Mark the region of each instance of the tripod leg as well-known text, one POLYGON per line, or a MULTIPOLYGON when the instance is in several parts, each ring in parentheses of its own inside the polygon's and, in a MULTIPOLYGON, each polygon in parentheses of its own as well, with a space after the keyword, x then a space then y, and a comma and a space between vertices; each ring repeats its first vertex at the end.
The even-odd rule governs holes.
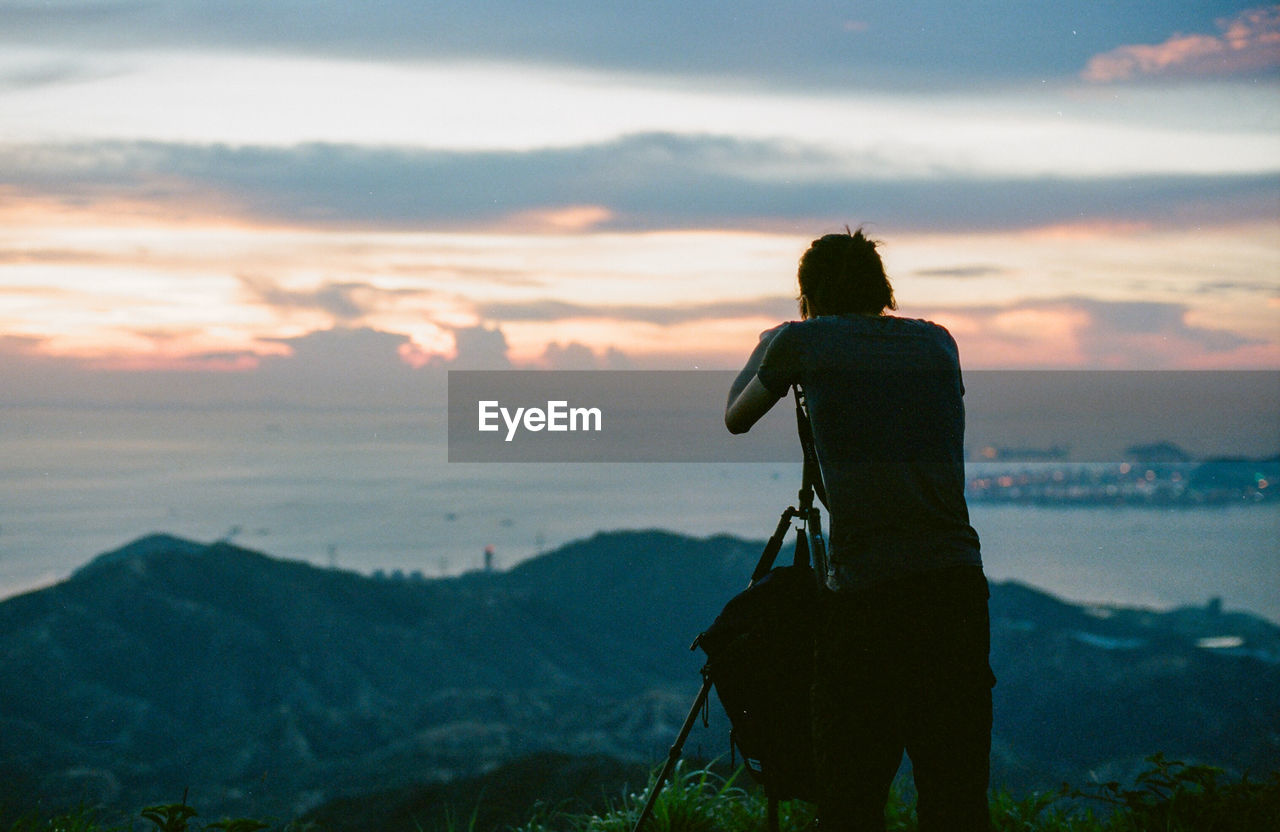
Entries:
POLYGON ((705 706, 712 684, 711 679, 704 674, 703 684, 684 722, 677 738, 669 751, 667 759, 652 788, 645 805, 632 831, 639 832, 651 814, 660 793, 681 755, 683 746, 695 723, 698 715, 705 706))

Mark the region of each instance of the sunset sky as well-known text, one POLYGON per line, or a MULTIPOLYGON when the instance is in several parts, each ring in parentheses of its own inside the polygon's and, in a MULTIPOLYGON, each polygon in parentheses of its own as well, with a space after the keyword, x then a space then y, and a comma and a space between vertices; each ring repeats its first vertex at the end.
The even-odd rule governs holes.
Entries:
POLYGON ((1280 7, 1216 2, 910 3, 661 0, 626 5, 574 0, 380 3, 0 0, 0 377, 10 401, 110 400, 113 396, 217 397, 229 390, 361 392, 360 383, 449 367, 734 368, 766 327, 795 315, 794 263, 812 238, 850 224, 880 239, 903 315, 930 318, 951 328, 969 368, 1280 369, 1280 7))

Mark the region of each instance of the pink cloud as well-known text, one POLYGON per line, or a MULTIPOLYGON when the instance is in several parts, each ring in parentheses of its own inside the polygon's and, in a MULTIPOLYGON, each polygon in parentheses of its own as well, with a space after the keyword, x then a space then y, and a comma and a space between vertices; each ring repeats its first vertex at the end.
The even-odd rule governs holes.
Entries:
POLYGON ((958 341, 964 365, 973 369, 1046 368, 1121 369, 1185 369, 1274 368, 1280 353, 1280 342, 1251 338, 1227 329, 1208 328, 1189 320, 1189 310, 1184 304, 1150 301, 1106 301, 1075 297, 1031 300, 996 306, 909 309, 903 313, 910 316, 921 315, 947 327, 958 341))
POLYGON ((578 232, 589 231, 616 218, 614 212, 604 206, 584 204, 524 211, 511 216, 505 224, 512 230, 563 232, 578 232))
POLYGON ((1126 45, 1093 57, 1080 75, 1084 80, 1100 83, 1128 80, 1138 76, 1199 75, 1229 75, 1280 68, 1280 4, 1247 10, 1231 18, 1222 18, 1216 21, 1221 33, 1217 36, 1201 34, 1177 34, 1160 44, 1144 44, 1126 45))

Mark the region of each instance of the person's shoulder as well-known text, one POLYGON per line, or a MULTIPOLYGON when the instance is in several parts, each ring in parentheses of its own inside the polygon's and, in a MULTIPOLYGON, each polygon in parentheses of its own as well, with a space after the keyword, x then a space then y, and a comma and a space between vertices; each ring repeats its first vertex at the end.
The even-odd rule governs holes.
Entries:
POLYGON ((823 315, 803 319, 790 321, 782 325, 779 329, 784 328, 796 336, 810 336, 847 328, 849 324, 848 316, 840 315, 823 315))
POLYGON ((942 325, 926 319, 891 316, 882 316, 887 320, 894 321, 895 325, 906 331, 916 334, 935 337, 949 342, 954 340, 949 331, 942 325))
POLYGON ((787 349, 796 349, 800 343, 808 341, 812 336, 812 330, 807 326, 808 320, 783 322, 760 333, 759 340, 768 349, 775 352, 785 344, 787 349))
POLYGON ((764 349, 755 375, 766 388, 776 396, 784 395, 806 362, 804 357, 809 351, 800 321, 788 321, 761 333, 758 349, 764 349))
POLYGON ((942 325, 928 319, 907 317, 891 315, 882 315, 880 319, 897 325, 906 328, 916 329, 924 331, 929 330, 939 330, 946 331, 942 325))
POLYGON ((764 341, 773 339, 781 332, 801 323, 800 321, 785 321, 761 332, 759 336, 759 340, 764 341))
POLYGON ((882 315, 868 315, 849 314, 845 315, 823 315, 796 321, 788 321, 766 330, 760 334, 760 340, 794 340, 820 339, 834 336, 857 335, 878 335, 895 334, 936 339, 945 342, 953 342, 953 338, 947 329, 941 325, 925 319, 882 315))
POLYGON ((943 326, 935 322, 924 319, 901 319, 905 326, 912 330, 915 337, 919 339, 917 343, 928 344, 927 351, 932 355, 939 357, 947 364, 958 368, 960 363, 959 347, 950 332, 943 326))

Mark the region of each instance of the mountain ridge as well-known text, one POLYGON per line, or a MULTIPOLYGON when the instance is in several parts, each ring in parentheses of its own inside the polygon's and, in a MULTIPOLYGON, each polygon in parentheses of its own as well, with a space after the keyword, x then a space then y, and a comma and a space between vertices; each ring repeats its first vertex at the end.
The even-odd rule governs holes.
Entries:
MULTIPOLYGON (((103 804, 135 807, 194 786, 202 805, 220 813, 293 815, 343 795, 471 776, 531 752, 608 756, 628 763, 655 761, 664 754, 697 688, 700 656, 685 649, 729 597, 745 586, 761 544, 724 536, 697 539, 657 530, 600 533, 500 572, 427 580, 380 579, 279 559, 225 542, 205 543, 151 534, 91 560, 65 582, 0 602, 0 783, 0 802, 15 811, 86 797, 103 804)), ((1020 584, 994 584, 992 593, 993 665, 999 678, 993 768, 1005 782, 1023 787, 1078 779, 1082 772, 1120 771, 1156 750, 1247 770, 1280 753, 1280 627, 1252 616, 1205 607, 1164 612, 1074 605, 1020 584)), ((690 753, 704 743, 715 757, 728 746, 718 713, 716 726, 693 737, 690 753)))

